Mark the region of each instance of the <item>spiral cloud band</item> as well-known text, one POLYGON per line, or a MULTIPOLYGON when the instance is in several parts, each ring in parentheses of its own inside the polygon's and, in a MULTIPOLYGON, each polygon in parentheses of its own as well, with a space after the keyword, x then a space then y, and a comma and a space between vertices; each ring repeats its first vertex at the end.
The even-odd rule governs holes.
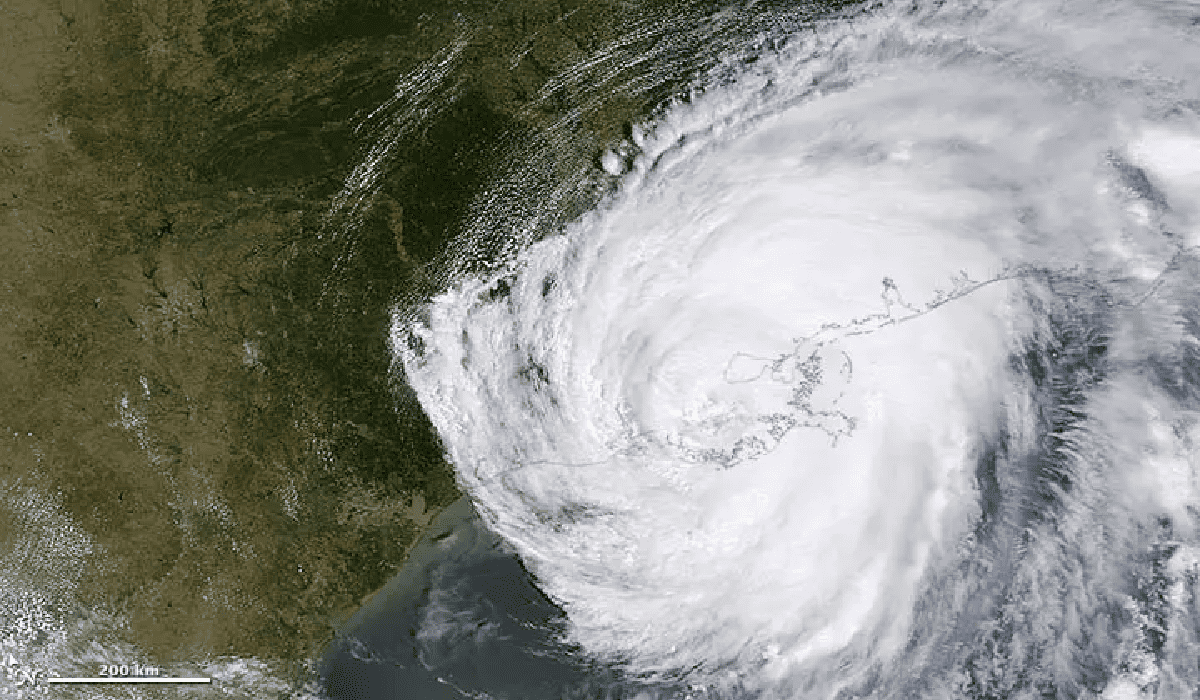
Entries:
POLYGON ((472 499, 489 526, 514 547, 545 592, 567 612, 569 639, 587 654, 647 679, 683 678, 699 689, 758 697, 834 697, 839 691, 1019 693, 1052 687, 1072 697, 1085 690, 1120 698, 1188 682, 1175 651, 1195 642, 1196 418, 1196 300, 1188 272, 1200 234, 1200 31, 1180 19, 1200 12, 1184 2, 1018 2, 891 7, 825 26, 633 131, 631 142, 601 159, 621 185, 603 204, 558 234, 530 245, 501 273, 460 279, 430 304, 422 321, 396 316, 395 351, 472 499), (1136 581, 1143 564, 1168 591, 1148 604, 1136 581), (1153 561, 1142 556, 1166 529, 1171 549, 1153 561))

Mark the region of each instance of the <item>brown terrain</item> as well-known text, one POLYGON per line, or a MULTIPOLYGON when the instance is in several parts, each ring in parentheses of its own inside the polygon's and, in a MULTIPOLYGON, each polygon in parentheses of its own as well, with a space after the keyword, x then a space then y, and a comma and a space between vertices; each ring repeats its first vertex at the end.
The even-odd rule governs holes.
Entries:
MULTIPOLYGON (((95 675, 94 661, 200 665, 220 655, 298 664, 318 654, 337 624, 394 574, 430 517, 461 495, 424 415, 397 385, 386 343, 390 307, 421 282, 487 173, 498 139, 555 118, 557 105, 525 109, 546 79, 612 38, 622 9, 616 2, 524 2, 487 8, 466 3, 347 0, 64 0, 0 4, 0 558, 6 651, 51 665, 41 675, 95 675), (465 44, 452 74, 456 99, 401 141, 351 240, 328 235, 334 198, 376 137, 353 130, 367 112, 391 98, 397 82, 461 38, 465 44), (88 646, 133 650, 138 659, 119 659, 88 646), (68 630, 66 646, 52 647, 51 632, 68 630), (41 619, 42 633, 20 621, 41 619)), ((591 125, 598 142, 615 135, 630 109, 619 104, 621 115, 591 125)))

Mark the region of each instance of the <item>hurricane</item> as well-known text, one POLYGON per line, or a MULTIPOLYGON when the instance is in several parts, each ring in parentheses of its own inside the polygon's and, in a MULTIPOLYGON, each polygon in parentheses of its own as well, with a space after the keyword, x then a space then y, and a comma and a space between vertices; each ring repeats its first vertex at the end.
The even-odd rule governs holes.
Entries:
MULTIPOLYGON (((759 8, 733 31, 665 19, 651 48, 630 38, 600 58, 621 65, 623 85, 646 85, 682 64, 694 68, 690 82, 598 153, 568 153, 563 140, 518 148, 462 232, 462 251, 492 250, 488 266, 449 255, 443 285, 425 302, 396 307, 390 332, 398 370, 435 427, 460 484, 487 527, 515 553, 541 592, 564 612, 560 641, 583 661, 616 670, 654 698, 1182 698, 1200 695, 1200 451, 1200 4, 1174 0, 883 2, 816 19, 787 8, 759 8), (563 205, 597 182, 602 191, 577 212, 563 205)), ((599 92, 618 88, 585 65, 576 84, 599 92)))

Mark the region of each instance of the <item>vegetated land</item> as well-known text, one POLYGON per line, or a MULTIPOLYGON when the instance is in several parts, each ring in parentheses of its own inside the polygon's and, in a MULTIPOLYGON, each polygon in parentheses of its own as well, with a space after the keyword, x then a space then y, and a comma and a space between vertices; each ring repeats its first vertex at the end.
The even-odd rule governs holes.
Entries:
MULTIPOLYGON (((0 354, 0 568, 1 574, 47 596, 129 621, 112 629, 160 665, 228 654, 295 661, 312 657, 363 598, 390 578, 433 513, 460 497, 428 421, 392 371, 386 340, 391 306, 408 292, 430 290, 428 266, 446 246, 506 145, 528 139, 573 108, 571 95, 544 89, 549 79, 613 42, 638 12, 651 19, 678 2, 526 0, 489 6, 443 0, 18 0, 0 7, 0 354), (467 41, 449 77, 456 98, 396 144, 365 218, 349 237, 328 235, 340 226, 326 221, 336 194, 377 137, 354 127, 394 94, 397 82, 461 38, 467 41), (30 516, 34 501, 55 511, 30 516)), ((584 161, 651 106, 616 90, 579 120, 571 148, 584 161)), ((719 3, 689 0, 697 13, 719 3)), ((588 76, 571 89, 587 93, 588 76)))
POLYGON ((25 0, 0 9, 0 317, 0 537, 17 573, 89 608, 127 617, 128 628, 118 632, 160 664, 226 654, 282 659, 307 659, 329 639, 333 626, 391 576, 431 515, 460 496, 424 414, 393 385, 386 342, 389 304, 423 278, 423 265, 438 254, 486 173, 499 136, 524 129, 519 109, 549 76, 608 37, 617 3, 525 2, 491 10, 489 18, 445 2, 162 0, 25 0), (476 28, 455 74, 464 81, 457 101, 402 145, 341 274, 329 274, 337 250, 318 236, 333 197, 370 144, 352 130, 357 118, 391 96, 396 81, 462 34, 459 12, 476 28), (38 558, 38 536, 19 514, 31 489, 50 501, 93 545, 64 558, 38 558))

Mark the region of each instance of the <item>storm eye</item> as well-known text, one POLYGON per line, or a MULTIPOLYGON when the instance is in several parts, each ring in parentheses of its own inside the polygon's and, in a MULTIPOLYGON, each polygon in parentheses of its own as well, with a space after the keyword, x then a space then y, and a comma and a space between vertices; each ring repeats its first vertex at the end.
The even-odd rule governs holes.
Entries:
MULTIPOLYGON (((562 229, 514 234, 514 273, 503 281, 466 279, 434 302, 436 321, 424 333, 449 362, 405 362, 467 491, 483 507, 485 521, 535 572, 540 587, 562 605, 571 643, 591 661, 648 679, 647 697, 675 697, 673 682, 722 699, 865 696, 898 697, 1139 696, 1177 670, 1192 679, 1192 656, 1170 652, 1168 629, 1193 630, 1195 611, 1167 614, 1161 590, 1184 582, 1188 545, 1160 547, 1156 517, 1191 518, 1200 494, 1178 396, 1165 382, 1187 382, 1188 307, 1200 306, 1181 243, 1200 219, 1182 205, 1195 188, 1200 142, 1178 116, 1200 63, 1194 36, 1168 31, 1143 1, 1117 19, 1073 0, 1031 12, 1032 0, 977 7, 946 0, 914 12, 880 5, 850 23, 829 25, 705 73, 704 83, 632 128, 601 143, 558 153, 583 121, 557 121, 542 146, 518 151, 532 173, 576 173, 523 211, 572 211, 562 229), (465 327, 475 341, 471 368, 460 368, 454 338, 465 327), (598 191, 592 209, 573 196, 598 191), (1119 61, 1136 45, 1139 64, 1119 61), (1057 41, 1044 41, 1048 18, 1057 41)), ((616 51, 570 77, 613 86, 608 67, 618 54, 653 72, 662 66, 616 51)))
POLYGON ((1109 161, 1116 173, 1120 184, 1132 195, 1148 203, 1157 210, 1166 210, 1168 205, 1165 195, 1157 189, 1144 169, 1116 156, 1111 156, 1109 161))
POLYGON ((543 365, 530 357, 525 365, 521 367, 517 374, 521 381, 532 385, 536 387, 541 387, 549 384, 549 376, 547 371, 543 365))

